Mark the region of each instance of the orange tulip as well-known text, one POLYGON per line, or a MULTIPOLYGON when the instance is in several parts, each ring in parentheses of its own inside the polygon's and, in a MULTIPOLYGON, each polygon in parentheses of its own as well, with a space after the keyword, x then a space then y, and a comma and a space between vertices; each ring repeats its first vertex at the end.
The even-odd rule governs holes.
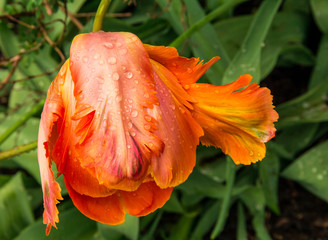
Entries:
POLYGON ((50 167, 53 160, 56 164, 59 174, 63 174, 67 190, 75 206, 89 218, 107 224, 119 224, 124 222, 125 213, 137 216, 144 216, 163 206, 169 198, 173 188, 186 180, 195 166, 196 148, 200 141, 206 145, 212 145, 221 148, 223 152, 231 156, 236 164, 249 164, 265 158, 265 143, 275 135, 274 121, 278 120, 278 115, 273 109, 270 91, 253 83, 246 87, 251 81, 251 75, 243 75, 236 82, 223 86, 195 83, 219 57, 215 57, 204 64, 197 59, 180 57, 175 48, 145 45, 132 33, 112 33, 98 32, 79 35, 74 39, 71 47, 70 56, 49 88, 40 123, 38 143, 38 156, 40 168, 44 202, 44 222, 47 226, 47 235, 58 220, 58 211, 56 205, 61 198, 60 188, 50 167))

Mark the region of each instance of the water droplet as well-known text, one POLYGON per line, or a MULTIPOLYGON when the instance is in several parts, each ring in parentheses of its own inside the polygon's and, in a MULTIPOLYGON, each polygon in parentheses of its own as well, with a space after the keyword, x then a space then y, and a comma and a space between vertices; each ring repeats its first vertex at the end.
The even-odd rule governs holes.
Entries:
POLYGON ((105 42, 107 43, 104 43, 104 46, 107 48, 112 49, 113 48, 113 44, 109 42, 105 42))
POLYGON ((99 54, 95 54, 94 57, 95 61, 96 60, 99 58, 99 54))
POLYGON ((188 73, 192 73, 192 69, 188 67, 187 70, 188 73))
POLYGON ((101 59, 99 62, 100 65, 103 65, 104 63, 103 59, 102 61, 101 59))
POLYGON ((175 110, 176 108, 174 104, 171 105, 172 110, 175 110))
POLYGON ((184 108, 180 106, 179 109, 181 113, 185 113, 185 109, 184 108))
POLYGON ((122 100, 122 96, 121 95, 117 95, 115 99, 116 99, 117 102, 121 102, 122 100))
POLYGON ((184 85, 184 87, 186 90, 190 88, 190 85, 186 84, 188 85, 184 85))
POLYGON ((148 143, 148 146, 151 148, 154 146, 153 143, 149 142, 151 143, 148 143))
POLYGON ((122 45, 123 44, 119 42, 117 43, 116 44, 117 47, 121 47, 122 45))
POLYGON ((125 74, 128 79, 131 79, 133 76, 134 75, 130 72, 128 72, 125 74))
POLYGON ((255 152, 251 151, 249 152, 250 156, 253 156, 255 154, 253 153, 255 152))
POLYGON ((116 71, 115 74, 114 72, 112 77, 114 78, 112 79, 116 81, 119 80, 119 75, 116 71))
POLYGON ((144 96, 145 98, 149 98, 149 94, 147 93, 145 93, 144 96))
POLYGON ((144 126, 145 130, 150 130, 151 128, 152 127, 148 124, 145 124, 144 126))
POLYGON ((129 150, 131 147, 131 145, 128 144, 127 147, 129 150))
POLYGON ((112 57, 108 58, 108 63, 114 65, 112 64, 116 64, 117 61, 115 57, 112 57))
POLYGON ((82 61, 85 63, 89 62, 88 61, 88 56, 87 58, 86 56, 82 58, 82 61))
POLYGON ((124 55, 125 54, 127 53, 127 49, 123 48, 125 49, 121 49, 119 52, 119 53, 124 55))
POLYGON ((133 125, 131 122, 128 122, 127 127, 128 125, 128 129, 131 129, 133 125))
POLYGON ((146 115, 145 118, 146 121, 151 121, 152 119, 150 116, 146 115))
POLYGON ((135 80, 135 84, 138 84, 140 82, 137 80, 135 80))
POLYGON ((126 70, 126 66, 122 66, 122 70, 126 70))
POLYGON ((132 131, 131 133, 130 131, 130 134, 133 138, 136 134, 136 133, 132 131))
POLYGON ((133 100, 131 99, 127 99, 127 100, 131 105, 133 102, 133 100))
POLYGON ((133 110, 131 113, 131 117, 137 117, 138 115, 138 111, 137 110, 133 110))
POLYGON ((106 81, 105 80, 104 78, 100 76, 100 77, 97 78, 98 82, 101 84, 102 84, 106 81))

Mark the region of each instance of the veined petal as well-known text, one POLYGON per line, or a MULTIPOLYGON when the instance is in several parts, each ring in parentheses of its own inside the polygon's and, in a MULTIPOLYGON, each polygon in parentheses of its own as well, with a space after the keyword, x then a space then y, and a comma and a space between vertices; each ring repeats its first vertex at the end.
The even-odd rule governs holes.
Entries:
POLYGON ((160 105, 148 110, 149 115, 156 119, 158 123, 158 129, 154 132, 164 142, 165 146, 163 153, 159 156, 154 155, 152 161, 152 173, 157 185, 162 188, 173 187, 185 181, 192 171, 195 165, 196 155, 196 147, 199 142, 199 137, 203 135, 203 131, 199 125, 192 117, 190 112, 187 107, 191 103, 182 97, 186 95, 190 99, 182 87, 177 82, 176 76, 159 63, 151 60, 154 72, 154 78, 159 104, 160 105))
POLYGON ((152 154, 160 154, 163 150, 163 143, 154 133, 159 126, 156 120, 147 121, 147 109, 151 109, 158 104, 150 61, 141 41, 134 35, 130 33, 110 33, 99 32, 76 36, 72 44, 70 57, 71 63, 70 67, 75 85, 74 94, 77 100, 76 109, 72 119, 79 123, 74 133, 80 138, 75 147, 77 155, 82 167, 94 170, 95 175, 99 182, 109 188, 131 191, 136 190, 150 172, 149 166, 152 154))
POLYGON ((243 75, 236 81, 230 84, 222 86, 217 86, 206 84, 193 84, 187 92, 196 99, 198 103, 193 103, 194 110, 191 111, 194 118, 204 129, 205 135, 200 139, 203 144, 208 145, 213 145, 222 149, 224 153, 230 155, 236 164, 248 164, 255 162, 264 158, 266 150, 264 143, 275 136, 275 130, 273 122, 277 121, 278 116, 272 104, 272 97, 268 88, 260 88, 255 82, 242 90, 236 91, 250 83, 252 77, 249 75, 243 75))
POLYGON ((174 74, 177 78, 182 86, 183 86, 195 83, 211 66, 211 65, 221 58, 215 57, 205 64, 197 58, 192 58, 180 57, 175 47, 153 46, 144 44, 145 47, 148 53, 150 58, 162 65, 174 74))
POLYGON ((58 137, 57 128, 58 123, 60 122, 64 115, 64 106, 62 96, 61 87, 65 81, 65 77, 68 66, 67 61, 62 67, 59 73, 49 88, 47 97, 42 113, 38 136, 38 159, 40 171, 43 195, 44 206, 43 223, 47 225, 46 232, 47 236, 50 232, 52 226, 56 228, 56 223, 59 221, 58 216, 58 211, 56 205, 62 198, 60 192, 61 190, 59 185, 54 178, 54 174, 51 169, 51 148, 58 137))
POLYGON ((102 223, 107 224, 115 225, 123 223, 125 219, 125 213, 121 202, 119 196, 115 194, 105 197, 95 198, 81 194, 75 191, 65 179, 65 184, 69 194, 74 204, 79 210, 82 213, 86 216, 94 220, 102 223))
POLYGON ((120 191, 120 195, 122 199, 124 207, 129 214, 135 216, 144 216, 150 213, 163 206, 169 199, 171 195, 173 188, 162 189, 157 186, 155 182, 151 181, 152 182, 146 182, 140 185, 138 189, 132 192, 120 191))

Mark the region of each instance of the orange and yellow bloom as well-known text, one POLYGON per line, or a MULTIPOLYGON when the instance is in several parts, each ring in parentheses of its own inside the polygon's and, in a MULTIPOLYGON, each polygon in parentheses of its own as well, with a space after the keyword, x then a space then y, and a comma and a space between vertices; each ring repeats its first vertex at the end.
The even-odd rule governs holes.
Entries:
POLYGON ((251 75, 243 75, 233 83, 223 86, 195 83, 219 57, 216 57, 204 64, 197 59, 180 57, 175 48, 145 45, 132 33, 113 33, 97 32, 76 36, 72 44, 70 56, 49 88, 41 119, 39 131, 38 152, 44 202, 44 222, 47 226, 47 235, 58 219, 57 201, 62 199, 59 186, 50 167, 52 162, 56 164, 59 174, 63 174, 66 187, 75 206, 87 217, 106 224, 121 224, 126 213, 136 216, 143 216, 163 206, 169 198, 173 188, 186 180, 195 166, 196 148, 199 142, 221 148, 223 152, 231 156, 236 164, 248 164, 263 159, 266 151, 264 143, 274 137, 275 133, 273 122, 279 118, 273 109, 270 91, 253 83, 247 86, 251 80, 251 75))

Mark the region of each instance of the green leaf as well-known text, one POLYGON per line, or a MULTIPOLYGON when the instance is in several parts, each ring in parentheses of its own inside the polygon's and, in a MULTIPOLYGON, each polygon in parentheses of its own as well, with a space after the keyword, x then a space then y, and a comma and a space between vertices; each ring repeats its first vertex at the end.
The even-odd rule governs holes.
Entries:
POLYGON ((265 0, 261 5, 253 21, 241 47, 229 65, 225 72, 223 77, 222 84, 227 84, 237 80, 240 75, 247 74, 251 74, 254 78, 254 82, 260 82, 260 61, 261 49, 265 38, 271 25, 273 19, 280 5, 281 0, 265 0))
POLYGON ((327 34, 328 32, 328 1, 326 0, 310 0, 311 5, 313 14, 317 24, 322 32, 327 34))
POLYGON ((292 126, 303 123, 313 123, 320 122, 328 120, 328 107, 325 102, 326 93, 327 91, 325 88, 327 83, 323 82, 304 94, 287 102, 280 105, 276 109, 279 115, 279 120, 276 124, 276 128, 280 129, 292 126))
POLYGON ((26 191, 23 184, 22 177, 21 173, 17 173, 11 180, 1 187, 0 192, 0 213, 1 211, 0 220, 0 239, 6 240, 6 239, 10 240, 14 238, 23 228, 30 224, 34 222, 34 219, 31 207, 29 204, 29 199, 26 191))
POLYGON ((328 91, 328 67, 327 69, 328 56, 327 51, 328 53, 328 34, 324 34, 326 35, 323 35, 320 42, 316 60, 316 64, 312 73, 309 85, 310 90, 311 89, 320 84, 326 83, 322 86, 322 87, 328 91))
POLYGON ((97 224, 98 226, 99 231, 102 237, 106 240, 110 240, 119 239, 123 236, 131 240, 136 240, 138 239, 139 231, 139 218, 128 214, 126 214, 125 218, 125 222, 119 225, 107 225, 99 223, 97 224))
POLYGON ((274 154, 270 152, 267 152, 267 154, 264 160, 259 165, 259 172, 264 194, 268 207, 277 214, 279 214, 278 195, 279 170, 279 158, 274 154))
POLYGON ((83 240, 95 239, 91 238, 96 234, 96 222, 89 219, 83 215, 75 208, 70 209, 62 212, 60 212, 59 219, 60 220, 57 226, 58 230, 53 228, 48 237, 45 234, 46 225, 43 224, 41 219, 22 230, 18 236, 13 240, 34 240, 38 239, 55 240, 67 239, 72 240, 83 240))
POLYGON ((189 234, 191 231, 192 226, 194 219, 194 217, 187 216, 183 216, 179 219, 178 223, 173 226, 170 230, 171 233, 168 239, 169 240, 175 240, 179 239, 180 240, 188 240, 189 238, 189 234))
POLYGON ((259 187, 250 187, 247 191, 243 192, 240 196, 241 199, 247 207, 253 216, 252 224, 254 229, 256 233, 257 239, 264 240, 271 240, 271 238, 265 227, 265 198, 263 190, 259 187))
POLYGON ((215 201, 212 205, 204 207, 204 211, 200 216, 200 218, 196 225, 194 230, 191 235, 191 240, 195 240, 204 239, 204 235, 212 228, 214 224, 220 209, 222 202, 220 201, 215 201))
POLYGON ((306 123, 308 124, 303 124, 296 126, 291 126, 287 128, 283 129, 283 130, 276 138, 276 143, 283 147, 285 151, 286 151, 293 156, 305 148, 310 144, 316 133, 318 129, 319 125, 311 123, 306 123))
POLYGON ((328 191, 327 187, 328 175, 328 141, 326 141, 312 148, 305 153, 297 159, 284 170, 281 175, 286 178, 294 180, 300 183, 304 187, 314 194, 320 197, 328 202, 328 191))

